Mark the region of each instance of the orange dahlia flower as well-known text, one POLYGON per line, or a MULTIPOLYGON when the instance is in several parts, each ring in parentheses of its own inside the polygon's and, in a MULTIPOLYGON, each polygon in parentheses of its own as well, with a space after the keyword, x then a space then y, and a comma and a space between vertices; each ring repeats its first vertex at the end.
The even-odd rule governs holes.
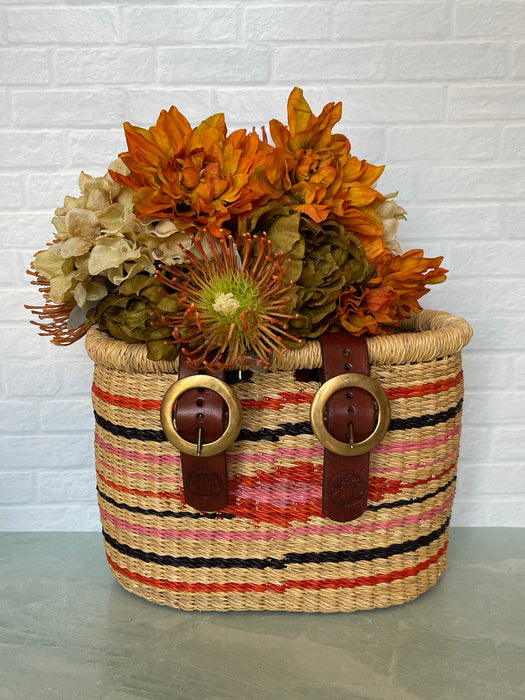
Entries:
POLYGON ((442 282, 446 279, 446 270, 439 267, 444 257, 424 258, 422 250, 412 250, 400 255, 395 255, 387 250, 375 261, 376 267, 375 276, 367 283, 367 287, 363 289, 351 286, 341 293, 338 305, 338 314, 341 325, 348 331, 357 336, 365 334, 376 335, 391 333, 402 320, 421 309, 418 299, 430 291, 425 286, 442 282))
POLYGON ((262 142, 256 133, 238 130, 228 135, 223 113, 212 115, 193 130, 187 119, 174 107, 162 111, 155 126, 145 129, 124 123, 128 150, 119 156, 130 171, 128 175, 110 171, 113 178, 119 183, 128 186, 135 191, 134 202, 137 218, 170 219, 182 230, 206 228, 216 236, 228 235, 228 231, 221 231, 224 224, 234 216, 243 215, 250 211, 260 196, 247 185, 259 157, 270 150, 270 146, 262 142))
POLYGON ((375 210, 385 199, 373 186, 383 172, 384 166, 374 166, 350 154, 351 143, 345 136, 331 133, 334 126, 340 119, 342 111, 341 103, 328 103, 319 116, 314 116, 300 88, 295 87, 288 100, 288 127, 275 119, 270 122, 270 132, 276 147, 264 160, 264 164, 257 167, 252 179, 260 192, 307 215, 318 223, 332 215, 348 230, 362 237, 379 237, 382 232, 382 222, 375 210))

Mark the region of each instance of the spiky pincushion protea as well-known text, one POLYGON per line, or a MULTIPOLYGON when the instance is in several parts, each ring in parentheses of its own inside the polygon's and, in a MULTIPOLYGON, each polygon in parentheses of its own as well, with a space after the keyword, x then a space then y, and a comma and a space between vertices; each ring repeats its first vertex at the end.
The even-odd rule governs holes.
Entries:
POLYGON ((191 236, 192 249, 187 251, 184 266, 161 266, 156 278, 178 295, 179 311, 168 317, 161 317, 158 323, 172 328, 174 341, 182 344, 182 351, 193 366, 216 370, 230 366, 235 362, 240 366, 268 369, 273 352, 282 354, 287 350, 283 342, 285 338, 294 343, 302 341, 286 331, 289 320, 297 317, 288 312, 292 297, 288 294, 293 285, 283 282, 289 263, 285 264, 285 254, 275 255, 266 235, 256 236, 245 234, 242 259, 232 236, 218 240, 209 234, 197 237, 191 236))

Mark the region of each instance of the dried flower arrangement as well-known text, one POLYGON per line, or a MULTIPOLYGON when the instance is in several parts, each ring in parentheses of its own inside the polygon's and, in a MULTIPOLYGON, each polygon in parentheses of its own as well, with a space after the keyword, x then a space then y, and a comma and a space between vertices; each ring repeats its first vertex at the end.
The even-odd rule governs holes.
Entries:
POLYGON ((429 291, 427 286, 445 280, 442 257, 426 258, 420 249, 402 253, 396 240, 397 226, 406 213, 394 200, 397 193, 384 195, 374 188, 384 169, 353 156, 347 136, 331 133, 342 115, 341 103, 330 103, 315 117, 299 88, 294 88, 288 100, 288 126, 274 119, 269 124, 272 146, 263 127, 261 135, 241 129, 228 134, 224 114, 213 115, 194 128, 175 107, 162 111, 155 126, 145 129, 124 123, 128 150, 112 163, 103 178, 80 173, 80 197, 66 197, 53 220, 57 235, 45 250, 36 253, 29 272, 45 297, 45 305, 29 307, 39 320, 33 322, 58 345, 67 345, 81 338, 93 323, 118 340, 146 343, 150 360, 174 359, 182 342, 190 363, 214 369, 235 363, 268 368, 271 356, 329 331, 344 329, 357 336, 393 333, 402 320, 421 308, 418 300, 429 291))

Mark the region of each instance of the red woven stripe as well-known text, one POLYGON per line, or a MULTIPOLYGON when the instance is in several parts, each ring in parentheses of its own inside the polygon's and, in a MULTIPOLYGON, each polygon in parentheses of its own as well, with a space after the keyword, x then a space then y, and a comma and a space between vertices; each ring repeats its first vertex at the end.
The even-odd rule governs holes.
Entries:
POLYGON ((386 391, 388 398, 391 399, 408 398, 440 393, 458 385, 463 379, 463 371, 460 371, 455 377, 434 383, 429 383, 420 385, 405 387, 399 387, 388 389, 386 391))
POLYGON ((275 398, 267 398, 260 400, 245 399, 241 401, 243 409, 260 410, 267 409, 280 410, 288 405, 311 404, 315 394, 305 393, 296 394, 289 392, 279 392, 279 399, 275 398))
POLYGON ((252 475, 237 474, 229 482, 232 487, 240 486, 256 488, 262 484, 274 484, 285 480, 305 484, 311 484, 314 486, 321 486, 322 482, 322 466, 305 461, 294 462, 291 467, 281 466, 277 466, 275 471, 269 472, 257 471, 252 475))
MULTIPOLYGON (((273 398, 269 397, 261 400, 254 400, 250 399, 242 400, 241 404, 244 409, 257 410, 269 409, 270 410, 280 410, 284 408, 288 405, 307 404, 311 404, 314 394, 304 393, 296 394, 288 392, 283 392, 278 394, 280 398, 273 398)), ((161 404, 160 400, 139 399, 120 395, 114 395, 103 390, 93 383, 92 388, 93 394, 108 404, 125 408, 130 408, 141 411, 154 410, 160 410, 161 404)))
POLYGON ((392 582, 413 576, 427 569, 441 558, 447 549, 448 540, 436 554, 425 561, 398 571, 372 576, 362 576, 354 578, 347 578, 312 580, 308 579, 302 580, 294 579, 285 581, 281 584, 233 583, 201 583, 177 582, 142 575, 120 566, 107 554, 108 561, 113 570, 129 579, 160 589, 183 593, 222 593, 237 592, 241 593, 268 592, 282 594, 289 590, 297 589, 310 590, 324 590, 328 589, 353 588, 361 586, 373 586, 392 582))
POLYGON ((152 491, 147 491, 125 487, 114 482, 104 477, 97 468, 97 475, 105 484, 118 491, 134 495, 164 499, 168 504, 170 500, 175 499, 181 501, 183 496, 179 493, 175 493, 167 491, 156 492, 152 491))
POLYGON ((386 493, 395 494, 401 491, 419 486, 441 478, 446 475, 454 469, 456 465, 454 464, 444 470, 440 473, 424 479, 417 480, 413 482, 408 482, 393 480, 388 480, 382 477, 372 477, 369 482, 369 492, 368 490, 369 499, 376 501, 380 501, 386 493))
MULTIPOLYGON (((295 504, 290 508, 280 508, 274 504, 260 503, 253 499, 235 499, 235 489, 232 488, 231 497, 235 502, 221 512, 252 520, 256 522, 263 522, 285 527, 295 520, 303 522, 314 516, 322 517, 321 499, 314 499, 308 504, 295 504)), ((109 487, 117 491, 138 496, 162 499, 168 506, 173 499, 185 504, 183 494, 166 491, 157 492, 153 491, 129 488, 118 484, 106 478, 97 470, 98 477, 109 487)))
MULTIPOLYGON (((322 483, 322 466, 309 462, 295 462, 291 467, 279 466, 272 472, 257 471, 254 475, 247 475, 237 474, 230 480, 230 484, 233 489, 237 486, 256 488, 262 484, 275 484, 285 479, 293 482, 310 484, 319 487, 322 483)), ((410 482, 399 480, 393 480, 374 476, 370 477, 369 486, 369 496, 374 500, 380 500, 385 493, 393 494, 431 482, 444 476, 454 469, 455 463, 441 472, 426 478, 410 482)))
MULTIPOLYGON (((230 481, 230 505, 222 511, 239 517, 280 527, 288 527, 292 521, 306 522, 311 517, 324 517, 322 511, 322 499, 313 497, 308 503, 294 503, 288 507, 279 507, 278 503, 271 504, 258 502, 255 494, 253 499, 236 497, 236 490, 239 485, 256 488, 262 484, 278 483, 285 476, 294 479, 298 482, 308 483, 308 472, 311 484, 319 486, 322 475, 321 471, 309 471, 310 463, 299 463, 290 469, 280 467, 277 474, 268 474, 260 471, 253 477, 245 477, 238 475, 230 481)), ((411 482, 389 480, 379 477, 371 477, 369 484, 368 498, 370 502, 381 503, 386 494, 396 494, 442 478, 454 469, 455 463, 437 475, 411 482)), ((126 487, 109 480, 97 470, 97 474, 104 483, 117 491, 133 495, 161 499, 168 504, 175 499, 185 505, 182 490, 177 493, 166 491, 157 492, 126 487)))
MULTIPOLYGON (((449 389, 458 385, 463 379, 463 373, 461 370, 455 377, 439 382, 407 387, 388 388, 386 393, 390 399, 408 398, 435 394, 449 389)), ((261 400, 247 399, 240 401, 245 410, 281 410, 287 405, 310 404, 314 395, 306 392, 296 394, 289 392, 281 392, 278 399, 269 397, 261 400)), ((114 395, 101 389, 93 383, 92 388, 93 394, 105 402, 111 405, 142 411, 153 410, 160 411, 161 401, 152 399, 141 399, 119 395, 114 395)))
MULTIPOLYGON (((235 486, 231 490, 231 496, 236 502, 228 507, 223 511, 240 517, 281 527, 287 527, 294 521, 304 522, 313 517, 324 517, 322 510, 322 499, 313 497, 310 502, 302 504, 296 503, 289 507, 280 508, 277 503, 269 504, 257 502, 256 499, 235 499, 235 486)), ((452 465, 439 474, 413 482, 390 481, 385 479, 372 477, 369 483, 368 502, 381 503, 384 499, 385 494, 395 494, 408 491, 418 486, 441 478, 453 470, 456 465, 452 465)), ((408 506, 411 501, 407 501, 408 506)))
POLYGON ((130 408, 141 411, 146 410, 160 410, 161 405, 161 401, 152 399, 140 399, 128 397, 121 395, 114 395, 101 389, 93 383, 92 388, 92 393, 100 399, 108 404, 125 408, 130 408))
MULTIPOLYGON (((257 522, 262 522, 280 527, 287 527, 294 521, 305 522, 312 517, 324 517, 322 513, 322 502, 320 498, 315 498, 309 503, 294 503, 292 507, 281 508, 274 504, 261 503, 254 499, 249 499, 245 498, 237 500, 234 504, 229 506, 221 512, 232 514, 238 517, 247 519, 257 522)), ((235 499, 234 491, 231 496, 235 499)))

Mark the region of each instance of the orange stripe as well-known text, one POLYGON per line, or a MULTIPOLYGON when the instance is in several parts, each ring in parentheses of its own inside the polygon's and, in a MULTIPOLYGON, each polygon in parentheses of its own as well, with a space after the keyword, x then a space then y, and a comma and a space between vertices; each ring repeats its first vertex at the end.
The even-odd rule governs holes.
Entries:
POLYGON ((322 503, 320 498, 315 498, 309 503, 302 504, 294 503, 290 508, 281 508, 274 504, 261 503, 254 499, 243 498, 238 500, 235 504, 230 505, 220 512, 236 515, 236 517, 248 519, 254 522, 262 522, 280 527, 288 527, 292 521, 306 522, 310 517, 324 517, 322 511, 322 503))
POLYGON ((105 484, 118 491, 134 495, 164 499, 169 502, 171 500, 175 499, 181 501, 182 497, 181 493, 176 493, 165 491, 158 492, 127 488, 112 481, 104 477, 101 472, 97 469, 97 475, 105 484))
POLYGON ((382 477, 372 477, 369 482, 368 496, 370 500, 377 501, 381 501, 386 493, 395 494, 407 489, 410 489, 439 479, 446 475, 454 469, 456 465, 455 463, 440 473, 424 479, 420 479, 413 482, 406 482, 394 480, 388 480, 382 477))
POLYGON ((108 404, 125 408, 131 408, 137 410, 160 410, 161 405, 161 401, 157 400, 140 399, 128 397, 121 395, 113 395, 101 389, 93 383, 92 388, 92 393, 99 398, 108 404))
MULTIPOLYGON (((316 465, 311 462, 303 462, 299 461, 289 467, 279 466, 272 472, 256 471, 254 475, 247 475, 237 474, 229 481, 233 494, 236 486, 242 486, 256 488, 262 484, 276 484, 283 480, 293 481, 297 483, 303 483, 318 487, 322 485, 323 474, 322 465, 316 465)), ((395 494, 442 478, 456 467, 455 463, 439 473, 426 478, 410 482, 388 479, 381 477, 371 476, 369 482, 369 498, 374 501, 380 501, 386 493, 395 494)))
POLYGON ((237 474, 231 478, 229 482, 233 487, 238 486, 243 486, 252 488, 256 488, 262 484, 274 484, 284 480, 316 486, 321 486, 322 482, 322 465, 316 465, 311 462, 305 462, 299 461, 294 463, 289 467, 278 465, 275 470, 271 472, 257 471, 252 475, 237 474))
POLYGON ((315 395, 305 392, 297 394, 289 392, 279 392, 279 399, 275 398, 267 398, 260 400, 255 400, 249 399, 241 400, 241 404, 244 409, 249 409, 256 410, 267 409, 280 410, 287 405, 311 404, 315 395))
MULTIPOLYGON (((236 487, 241 485, 256 488, 262 484, 278 483, 279 479, 296 471, 294 467, 290 469, 283 468, 278 475, 261 472, 254 477, 245 477, 238 475, 230 481, 230 503, 222 512, 257 522, 263 522, 286 528, 294 520, 305 522, 312 517, 323 517, 321 498, 314 498, 303 504, 295 503, 287 507, 281 507, 276 503, 262 503, 253 498, 236 498, 236 487)), ((369 483, 368 496, 369 502, 379 503, 383 501, 385 494, 396 494, 439 479, 446 475, 454 469, 455 463, 439 474, 412 482, 388 480, 380 477, 372 477, 369 483)), ((168 506, 173 499, 185 505, 182 489, 177 493, 166 491, 155 492, 125 487, 106 478, 98 469, 97 474, 104 483, 117 491, 138 496, 162 499, 168 506)), ((322 472, 316 470, 312 475, 311 484, 319 486, 322 478, 322 472)), ((297 477, 301 471, 311 465, 307 463, 298 463, 296 476, 298 482, 308 483, 297 477)))
POLYGON ((458 385, 463 379, 463 371, 460 371, 455 377, 434 383, 429 383, 415 386, 394 388, 388 389, 386 391, 388 398, 392 399, 416 397, 439 393, 445 391, 458 385))
MULTIPOLYGON (((304 393, 295 394, 288 392, 279 393, 280 399, 270 397, 260 400, 254 400, 250 399, 242 400, 241 404, 244 409, 259 410, 265 409, 276 410, 281 410, 285 405, 311 403, 314 395, 303 392, 304 393)), ((92 393, 99 398, 108 404, 125 408, 130 408, 141 411, 152 410, 160 411, 161 405, 161 401, 152 399, 141 399, 112 394, 103 390, 93 383, 92 388, 92 393)))
MULTIPOLYGON (((263 522, 284 527, 288 526, 292 521, 297 520, 304 522, 313 516, 323 517, 321 506, 321 499, 312 499, 311 503, 303 504, 295 504, 288 508, 280 508, 276 505, 257 502, 255 499, 235 499, 235 489, 232 489, 231 497, 235 502, 219 512, 228 514, 258 522, 263 522)), ((127 494, 161 499, 169 506, 170 501, 176 500, 185 505, 183 494, 165 491, 157 492, 130 488, 117 484, 103 476, 99 470, 97 470, 98 477, 111 488, 127 494)))
MULTIPOLYGON (((391 399, 408 398, 440 393, 456 386, 463 380, 463 373, 461 370, 456 376, 447 380, 415 386, 386 389, 387 396, 391 399)), ((247 399, 241 401, 243 408, 249 410, 280 410, 287 405, 310 404, 315 395, 304 392, 296 394, 289 392, 280 392, 278 398, 266 398, 261 400, 247 399)), ((114 395, 101 389, 93 383, 92 388, 93 394, 105 402, 111 405, 143 411, 150 410, 160 410, 161 401, 152 399, 141 399, 119 395, 114 395)))
POLYGON ((391 582, 414 576, 428 568, 442 557, 448 547, 448 542, 443 545, 438 552, 425 561, 398 571, 372 576, 362 576, 354 578, 323 579, 319 580, 307 579, 303 580, 295 579, 285 581, 281 584, 273 583, 262 584, 248 583, 193 583, 148 577, 120 566, 106 554, 110 566, 118 573, 130 579, 152 587, 182 593, 226 593, 230 592, 249 593, 265 593, 269 592, 281 594, 293 589, 318 590, 348 588, 355 588, 361 586, 372 586, 391 582))

